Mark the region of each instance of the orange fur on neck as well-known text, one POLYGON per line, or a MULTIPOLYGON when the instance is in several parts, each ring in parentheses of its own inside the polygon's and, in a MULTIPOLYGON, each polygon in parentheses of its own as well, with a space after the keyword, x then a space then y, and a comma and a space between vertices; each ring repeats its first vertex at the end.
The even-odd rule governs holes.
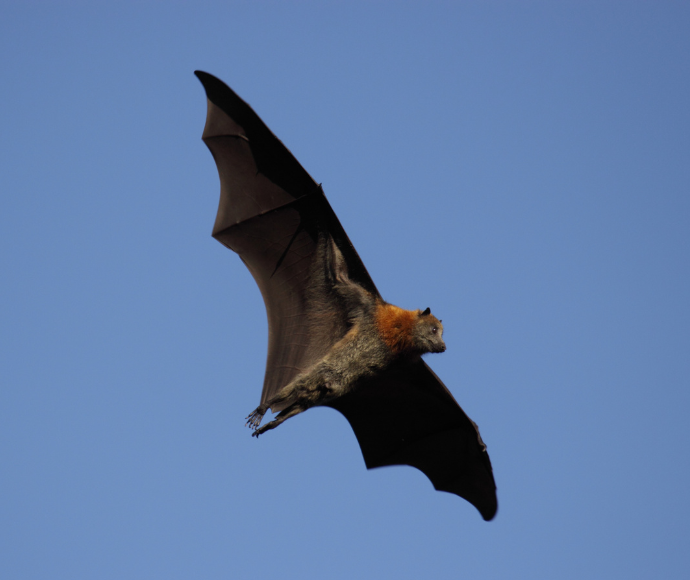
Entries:
POLYGON ((396 354, 412 349, 413 345, 413 341, 412 334, 420 311, 411 311, 400 308, 391 304, 386 304, 381 302, 377 305, 376 314, 376 324, 379 334, 386 345, 396 354))

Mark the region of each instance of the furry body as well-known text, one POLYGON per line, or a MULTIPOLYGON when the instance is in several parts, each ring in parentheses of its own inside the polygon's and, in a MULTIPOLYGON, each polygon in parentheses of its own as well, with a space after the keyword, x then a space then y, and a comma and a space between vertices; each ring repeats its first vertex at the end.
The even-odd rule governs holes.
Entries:
POLYGON ((442 352, 446 349, 442 337, 442 323, 428 309, 411 311, 386 303, 349 278, 346 265, 334 241, 321 239, 318 263, 324 264, 325 271, 313 271, 313 279, 320 278, 319 285, 336 294, 343 306, 343 311, 349 327, 344 337, 339 341, 317 362, 295 378, 272 398, 255 409, 247 418, 247 425, 254 429, 254 437, 274 428, 287 419, 312 407, 326 404, 352 390, 359 381, 380 375, 395 361, 402 357, 418 357, 427 352, 442 352), (264 413, 274 405, 284 408, 273 421, 259 428, 264 413))

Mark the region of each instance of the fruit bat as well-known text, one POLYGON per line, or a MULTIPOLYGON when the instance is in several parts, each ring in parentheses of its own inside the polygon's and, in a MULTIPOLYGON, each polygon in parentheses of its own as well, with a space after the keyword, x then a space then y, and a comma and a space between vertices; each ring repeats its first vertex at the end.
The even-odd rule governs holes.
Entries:
POLYGON ((250 426, 257 429, 267 408, 279 416, 253 434, 272 428, 288 417, 316 404, 328 406, 342 413, 353 429, 368 469, 391 465, 409 465, 421 470, 438 490, 453 493, 472 503, 486 520, 492 520, 497 510, 496 488, 489 456, 476 424, 465 414, 443 383, 420 357, 423 352, 443 352, 442 325, 429 311, 406 311, 384 302, 321 189, 290 152, 243 100, 221 81, 208 73, 195 71, 207 95, 207 118, 202 137, 214 157, 220 177, 221 195, 212 236, 238 254, 257 282, 265 303, 268 320, 268 352, 265 378, 259 407, 248 417, 250 426), (413 346, 379 364, 370 363, 367 357, 378 355, 386 342, 375 338, 389 330, 397 331, 402 328, 423 328, 423 339, 437 342, 415 350, 413 346), (320 368, 339 347, 358 334, 365 337, 365 349, 358 342, 341 361, 332 364, 329 372, 342 375, 345 358, 361 373, 353 375, 352 388, 329 390, 330 379, 324 381, 320 368), (299 405, 285 395, 288 386, 307 384, 313 399, 299 405))

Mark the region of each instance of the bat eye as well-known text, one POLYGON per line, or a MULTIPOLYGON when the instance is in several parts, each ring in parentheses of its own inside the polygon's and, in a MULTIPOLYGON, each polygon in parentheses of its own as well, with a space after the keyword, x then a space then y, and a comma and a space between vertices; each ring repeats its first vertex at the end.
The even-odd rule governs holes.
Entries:
POLYGON ((437 334, 438 329, 437 327, 433 327, 432 329, 432 333, 435 334, 437 334))

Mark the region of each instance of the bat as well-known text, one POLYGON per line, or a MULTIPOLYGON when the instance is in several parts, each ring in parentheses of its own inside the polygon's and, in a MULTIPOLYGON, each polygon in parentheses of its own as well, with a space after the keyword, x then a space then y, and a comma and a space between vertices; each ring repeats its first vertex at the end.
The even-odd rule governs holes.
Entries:
POLYGON ((220 200, 212 236, 239 255, 259 286, 266 308, 269 328, 267 364, 260 405, 247 419, 256 436, 314 405, 325 405, 339 411, 350 424, 359 443, 367 469, 391 465, 408 465, 423 471, 437 490, 456 494, 475 506, 486 521, 493 519, 497 510, 496 488, 490 459, 476 424, 463 411, 444 384, 420 357, 425 352, 443 352, 442 324, 429 310, 407 311, 384 302, 326 198, 324 192, 253 110, 224 83, 206 72, 195 71, 207 95, 207 116, 202 138, 214 157, 220 177, 220 200), (268 409, 278 414, 274 420, 259 428, 263 416, 268 409))

